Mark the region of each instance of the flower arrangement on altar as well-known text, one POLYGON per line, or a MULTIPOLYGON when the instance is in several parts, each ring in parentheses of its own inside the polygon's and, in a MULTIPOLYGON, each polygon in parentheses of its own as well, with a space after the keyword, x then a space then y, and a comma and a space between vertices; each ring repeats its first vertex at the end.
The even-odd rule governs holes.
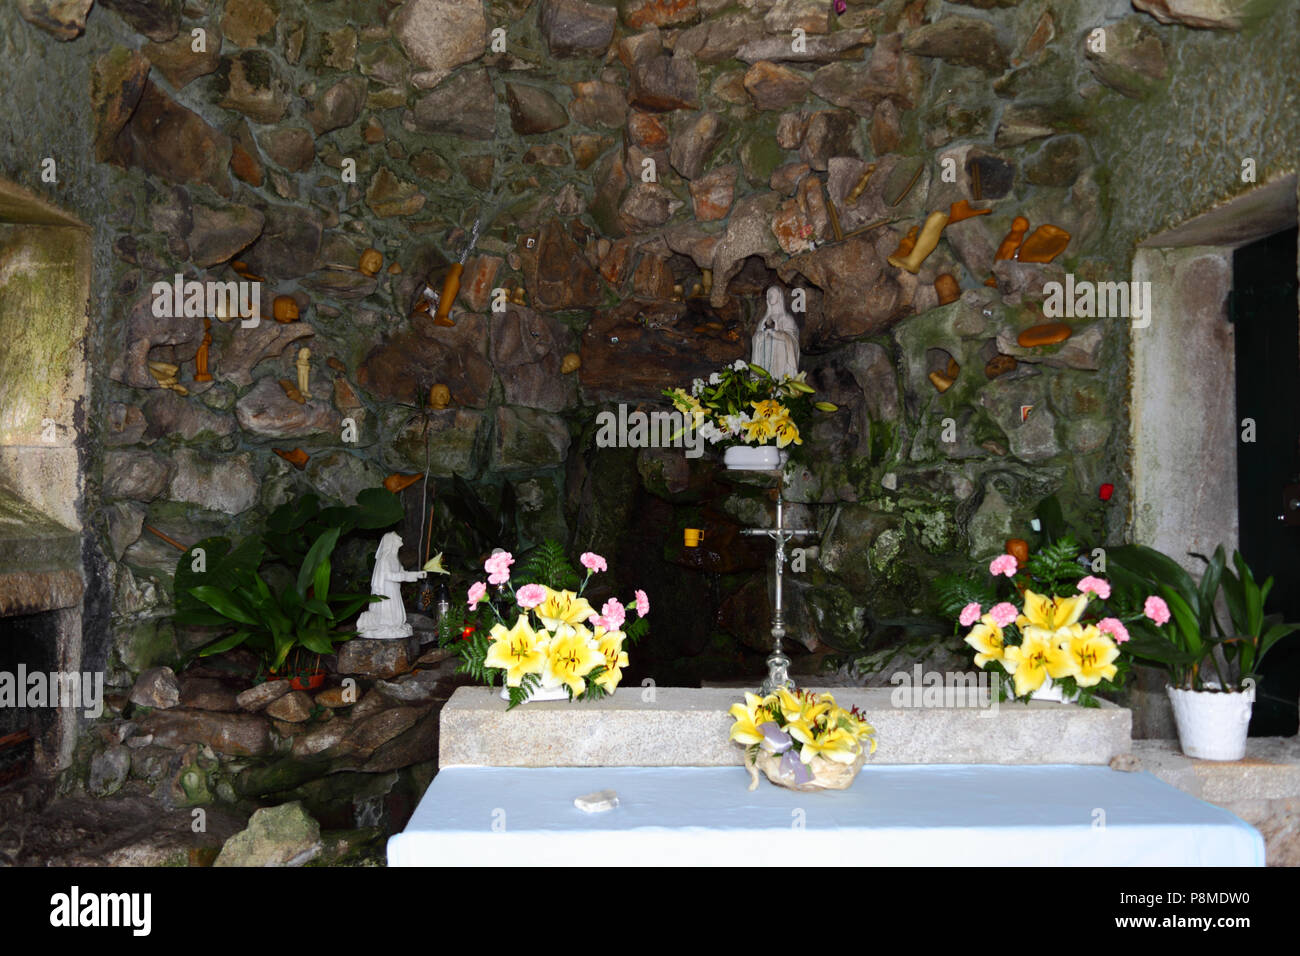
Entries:
POLYGON ((846 789, 859 771, 867 754, 876 750, 875 731, 856 707, 846 710, 838 705, 831 694, 781 688, 764 697, 746 692, 744 703, 734 704, 729 711, 734 720, 729 739, 746 746, 746 766, 751 776, 750 790, 757 789, 759 769, 775 784, 797 790, 846 789))
POLYGON ((711 374, 707 380, 695 379, 689 391, 683 388, 665 389, 664 394, 710 444, 759 446, 774 444, 779 448, 802 444, 802 427, 806 427, 812 409, 830 413, 838 409, 834 404, 808 398, 816 392, 806 381, 806 372, 788 373, 777 379, 761 366, 738 359, 733 364, 711 374))
POLYGON ((995 557, 988 566, 993 585, 972 582, 960 587, 949 585, 944 604, 957 616, 959 627, 970 628, 963 640, 975 651, 975 666, 1002 674, 1010 684, 1009 697, 1024 700, 1035 698, 1074 700, 1084 706, 1097 706, 1096 694, 1121 690, 1131 663, 1122 646, 1131 640, 1128 627, 1136 621, 1160 627, 1170 620, 1169 604, 1159 595, 1146 595, 1138 607, 1132 594, 1112 596, 1112 582, 1083 570, 1075 540, 1066 536, 1022 560, 1009 552, 995 557))
POLYGON ((610 597, 597 611, 583 595, 593 575, 609 570, 605 558, 589 551, 579 557, 586 574, 580 578, 559 544, 549 540, 537 548, 515 577, 511 572, 516 559, 507 551, 494 552, 484 563, 487 581, 476 581, 469 587, 464 612, 448 618, 439 643, 456 646, 462 661, 457 669, 493 686, 502 680, 511 708, 530 699, 594 700, 614 693, 630 660, 625 649, 648 632, 649 599, 639 588, 627 604, 610 597))

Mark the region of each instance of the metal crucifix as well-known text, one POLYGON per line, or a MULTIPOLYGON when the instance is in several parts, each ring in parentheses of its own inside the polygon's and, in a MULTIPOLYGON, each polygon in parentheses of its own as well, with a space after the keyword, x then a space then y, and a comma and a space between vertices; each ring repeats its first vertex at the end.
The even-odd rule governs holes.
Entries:
POLYGON ((760 692, 767 695, 782 687, 793 690, 796 686, 788 674, 790 660, 783 652, 782 640, 786 633, 783 606, 783 577, 787 542, 817 535, 816 531, 804 529, 789 529, 784 526, 783 477, 777 487, 775 527, 768 529, 742 529, 741 534, 751 536, 767 536, 775 542, 775 569, 776 579, 774 609, 772 620, 773 653, 767 658, 768 675, 761 685, 760 692))

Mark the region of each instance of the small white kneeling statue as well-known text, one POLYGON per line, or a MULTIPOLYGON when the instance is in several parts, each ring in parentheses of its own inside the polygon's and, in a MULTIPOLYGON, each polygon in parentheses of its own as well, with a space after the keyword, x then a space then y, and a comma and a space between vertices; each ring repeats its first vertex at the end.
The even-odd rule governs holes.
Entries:
POLYGON ((370 588, 371 594, 384 596, 385 600, 375 602, 359 616, 357 623, 359 637, 373 639, 396 639, 408 637, 414 632, 406 620, 406 614, 400 591, 400 583, 424 579, 428 571, 404 571, 397 556, 403 540, 396 532, 389 532, 382 538, 376 553, 370 588))
POLYGON ((752 340, 751 363, 762 367, 778 381, 787 375, 797 374, 800 357, 799 338, 799 328, 792 314, 786 308, 783 293, 779 287, 771 286, 766 291, 767 309, 756 328, 752 340))

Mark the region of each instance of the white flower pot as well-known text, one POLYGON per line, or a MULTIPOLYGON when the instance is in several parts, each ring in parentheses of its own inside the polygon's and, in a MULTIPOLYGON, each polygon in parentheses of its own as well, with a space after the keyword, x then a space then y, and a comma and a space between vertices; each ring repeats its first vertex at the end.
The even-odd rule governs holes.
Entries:
POLYGON ((1067 697, 1063 688, 1050 677, 1046 677, 1042 685, 1030 694, 1030 700, 1050 701, 1064 703, 1074 703, 1079 696, 1077 691, 1067 697))
POLYGON ((788 453, 774 445, 752 446, 730 446, 724 452, 724 466, 732 470, 745 470, 768 471, 775 470, 783 466, 788 457, 788 453))
MULTIPOLYGON (((524 701, 524 703, 533 702, 564 700, 569 700, 568 690, 562 683, 559 687, 549 689, 538 686, 524 701)), ((504 700, 509 700, 509 688, 503 685, 499 696, 504 700)))
MULTIPOLYGON (((1198 691, 1179 689, 1168 685, 1167 692, 1173 708, 1181 747, 1185 755, 1199 759, 1222 761, 1235 761, 1245 757, 1248 728, 1254 699, 1254 688, 1243 691, 1225 692, 1216 690, 1198 691)), ((1218 688, 1217 684, 1206 682, 1206 686, 1218 688)))

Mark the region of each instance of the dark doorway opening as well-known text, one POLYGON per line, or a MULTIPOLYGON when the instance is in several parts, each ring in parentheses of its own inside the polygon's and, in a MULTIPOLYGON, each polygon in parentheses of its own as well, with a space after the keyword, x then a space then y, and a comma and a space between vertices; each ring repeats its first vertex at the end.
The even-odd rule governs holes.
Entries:
MULTIPOLYGON (((1238 501, 1241 551, 1259 582, 1272 575, 1275 583, 1266 605, 1267 613, 1280 613, 1286 621, 1300 621, 1300 509, 1288 508, 1289 501, 1300 501, 1300 324, 1297 314, 1297 228, 1289 229, 1235 250, 1230 316, 1234 324, 1236 359, 1236 404, 1238 420, 1254 419, 1255 441, 1238 443, 1238 501)), ((1251 736, 1289 736, 1297 733, 1300 692, 1300 636, 1300 632, 1279 641, 1263 661, 1250 728, 1251 736)))

